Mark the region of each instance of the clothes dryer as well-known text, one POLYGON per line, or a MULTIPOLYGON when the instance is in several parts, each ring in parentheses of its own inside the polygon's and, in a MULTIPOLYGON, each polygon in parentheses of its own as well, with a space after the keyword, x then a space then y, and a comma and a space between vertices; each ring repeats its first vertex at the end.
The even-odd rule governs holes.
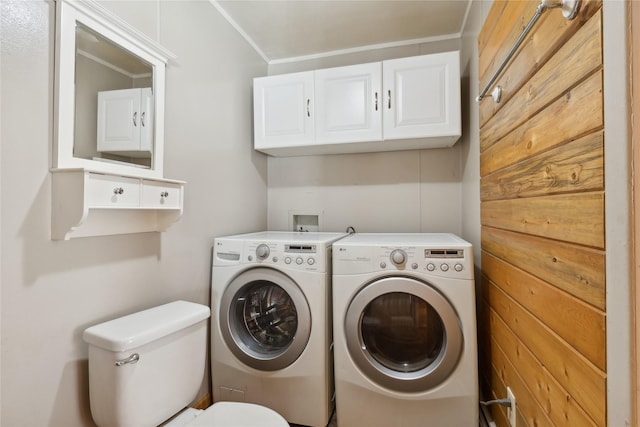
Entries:
POLYGON ((472 246, 453 234, 355 234, 336 242, 333 249, 333 273, 334 352, 337 420, 339 424, 351 427, 428 426, 447 427, 478 426, 478 392, 474 270, 472 246))
POLYGON ((275 410, 291 423, 317 427, 326 426, 332 413, 334 392, 332 356, 331 275, 332 243, 347 235, 340 233, 283 232, 261 232, 242 235, 217 238, 214 242, 212 269, 212 325, 211 329, 212 355, 212 384, 214 401, 244 401, 263 405, 275 410))

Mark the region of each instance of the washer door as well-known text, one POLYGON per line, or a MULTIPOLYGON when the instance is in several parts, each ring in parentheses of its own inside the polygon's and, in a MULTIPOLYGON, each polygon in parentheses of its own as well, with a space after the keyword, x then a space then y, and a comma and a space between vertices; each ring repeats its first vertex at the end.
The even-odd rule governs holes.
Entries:
POLYGON ((268 268, 255 268, 244 272, 234 278, 226 288, 221 299, 219 320, 223 337, 228 347, 240 361, 253 368, 265 371, 272 371, 282 369, 292 364, 300 355, 308 343, 311 327, 311 316, 309 306, 303 293, 297 284, 288 276, 276 270, 268 268))
POLYGON ((387 277, 373 282, 362 288, 351 301, 345 316, 345 332, 348 350, 355 363, 368 378, 386 388, 403 392, 416 392, 428 390, 442 383, 454 370, 461 355, 463 344, 461 327, 457 314, 448 300, 429 284, 407 277, 387 277))

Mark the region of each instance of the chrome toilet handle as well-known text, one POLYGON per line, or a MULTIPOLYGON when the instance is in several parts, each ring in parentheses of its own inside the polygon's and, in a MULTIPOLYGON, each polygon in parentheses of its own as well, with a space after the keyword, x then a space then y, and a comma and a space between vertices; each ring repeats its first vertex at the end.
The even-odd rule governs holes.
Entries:
POLYGON ((125 365, 125 364, 136 363, 139 361, 140 357, 138 353, 135 353, 130 356, 129 357, 115 362, 115 366, 118 367, 125 365))

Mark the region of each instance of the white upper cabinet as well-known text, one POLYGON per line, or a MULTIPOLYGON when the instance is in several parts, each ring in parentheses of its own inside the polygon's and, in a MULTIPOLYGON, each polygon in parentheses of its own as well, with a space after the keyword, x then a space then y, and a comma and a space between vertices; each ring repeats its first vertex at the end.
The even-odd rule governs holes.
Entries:
POLYGON ((418 138, 431 135, 442 137, 446 145, 453 145, 461 134, 459 53, 454 51, 445 53, 383 61, 383 85, 385 89, 386 102, 384 114, 384 139, 418 138))
POLYGON ((153 100, 151 88, 137 88, 135 89, 128 89, 98 92, 97 148, 98 152, 107 152, 119 155, 126 155, 134 157, 142 153, 146 155, 153 150, 153 100))
POLYGON ((378 140, 382 139, 381 114, 382 107, 381 90, 382 68, 380 63, 372 63, 320 70, 316 70, 314 75, 315 87, 315 144, 345 143, 378 140))
POLYGON ((258 78, 254 80, 254 103, 255 149, 276 156, 286 156, 385 151, 450 147, 461 137, 459 51, 405 58, 373 63, 258 78), (302 80, 312 89, 302 89, 302 80))
POLYGON ((254 79, 254 121, 255 149, 268 149, 285 147, 294 145, 299 146, 314 144, 313 89, 313 72, 305 72, 276 76, 258 78, 254 79))

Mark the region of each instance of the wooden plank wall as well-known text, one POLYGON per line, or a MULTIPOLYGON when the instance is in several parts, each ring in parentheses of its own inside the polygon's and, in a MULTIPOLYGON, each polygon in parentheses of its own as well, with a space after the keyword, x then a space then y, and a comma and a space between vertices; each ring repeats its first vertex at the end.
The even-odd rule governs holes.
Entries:
MULTIPOLYGON (((506 397, 506 386, 510 387, 517 398, 517 427, 606 426, 606 381, 604 177, 603 85, 601 1, 587 0, 582 2, 578 17, 571 21, 564 19, 559 9, 545 12, 497 82, 503 89, 503 100, 497 104, 488 95, 480 104, 482 263, 482 304, 479 313, 479 338, 481 385, 485 399, 506 397)), ((494 1, 478 40, 480 88, 484 87, 534 13, 539 1, 494 1)), ((505 408, 494 406, 492 412, 499 427, 508 426, 505 408)))

